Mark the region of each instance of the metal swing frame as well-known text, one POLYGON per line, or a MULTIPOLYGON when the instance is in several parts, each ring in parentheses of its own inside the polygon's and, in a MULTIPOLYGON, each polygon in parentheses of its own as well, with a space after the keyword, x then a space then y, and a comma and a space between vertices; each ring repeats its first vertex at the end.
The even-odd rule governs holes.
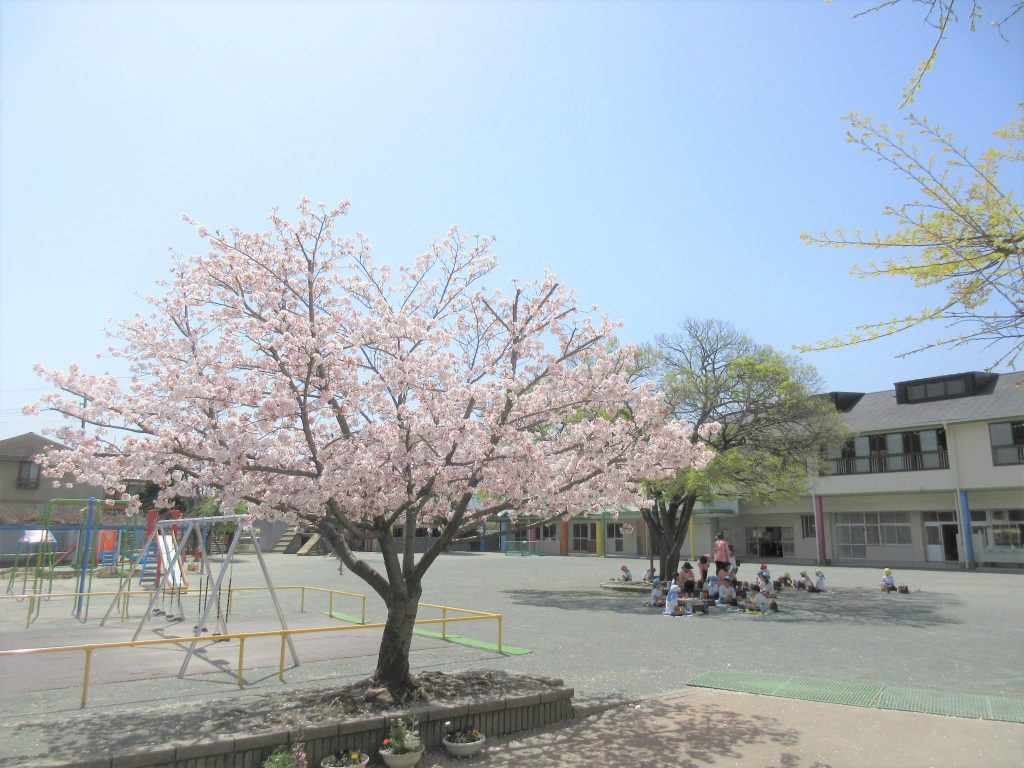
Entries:
MULTIPOLYGON (((186 529, 178 541, 187 541, 193 531, 197 531, 202 541, 202 531, 215 523, 230 522, 236 526, 218 573, 215 577, 204 547, 200 547, 201 568, 213 585, 209 590, 204 608, 194 628, 193 637, 177 677, 183 679, 200 638, 217 638, 217 635, 205 635, 201 634, 213 605, 219 601, 223 580, 233 560, 236 547, 243 534, 243 528, 236 514, 195 518, 183 518, 159 520, 140 551, 145 552, 160 534, 173 534, 173 528, 182 527, 186 529)), ((183 550, 180 546, 175 548, 175 558, 162 570, 159 584, 155 586, 146 609, 131 640, 137 641, 152 612, 153 606, 158 597, 164 590, 174 568, 183 575, 183 550)), ((288 627, 256 535, 251 529, 245 529, 255 545, 255 550, 281 629, 287 631, 288 627)), ((125 590, 130 588, 131 580, 141 565, 141 557, 135 562, 100 622, 101 627, 113 612, 125 590)), ((294 665, 299 666, 300 662, 290 634, 285 636, 294 665)), ((219 628, 223 634, 227 633, 225 617, 219 617, 219 628)))

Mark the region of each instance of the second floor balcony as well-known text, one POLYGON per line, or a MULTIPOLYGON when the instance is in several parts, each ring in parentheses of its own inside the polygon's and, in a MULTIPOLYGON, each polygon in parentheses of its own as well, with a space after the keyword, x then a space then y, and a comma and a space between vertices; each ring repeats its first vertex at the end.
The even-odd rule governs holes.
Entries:
POLYGON ((869 456, 834 458, 829 459, 829 475, 844 475, 916 471, 949 468, 948 452, 944 450, 913 453, 887 454, 873 454, 869 456))

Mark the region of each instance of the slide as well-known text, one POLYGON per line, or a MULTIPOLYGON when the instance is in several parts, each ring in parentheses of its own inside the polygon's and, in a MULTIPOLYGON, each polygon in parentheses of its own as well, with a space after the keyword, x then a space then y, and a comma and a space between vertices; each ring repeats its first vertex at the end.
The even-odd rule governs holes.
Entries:
POLYGON ((188 585, 177 559, 177 543, 172 534, 168 533, 160 533, 157 537, 161 572, 171 571, 167 580, 172 588, 188 589, 188 585))

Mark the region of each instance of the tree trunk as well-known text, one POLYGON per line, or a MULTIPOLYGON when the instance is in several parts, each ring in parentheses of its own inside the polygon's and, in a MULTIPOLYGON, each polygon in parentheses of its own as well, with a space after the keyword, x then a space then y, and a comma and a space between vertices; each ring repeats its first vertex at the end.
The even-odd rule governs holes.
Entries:
POLYGON ((679 568, 680 554, 683 543, 683 539, 677 537, 668 552, 661 555, 660 562, 661 573, 663 574, 662 578, 667 578, 668 575, 678 572, 679 568))
POLYGON ((695 497, 688 496, 674 499, 667 503, 658 500, 653 509, 644 511, 645 518, 652 530, 652 542, 656 545, 659 562, 659 578, 665 579, 678 571, 681 550, 688 534, 689 523, 696 501, 695 497))
POLYGON ((416 619, 421 590, 410 588, 408 597, 401 599, 391 598, 388 602, 388 615, 380 643, 377 666, 374 678, 377 683, 387 688, 397 702, 405 702, 415 689, 409 671, 409 656, 414 625, 416 619))

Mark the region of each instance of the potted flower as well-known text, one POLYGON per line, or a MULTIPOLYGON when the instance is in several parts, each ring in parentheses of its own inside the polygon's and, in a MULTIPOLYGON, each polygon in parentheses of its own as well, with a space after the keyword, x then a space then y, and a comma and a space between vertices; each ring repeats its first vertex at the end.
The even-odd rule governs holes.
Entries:
POLYGON ((396 719, 390 723, 388 735, 384 740, 380 750, 381 756, 388 768, 410 768, 416 765, 422 756, 424 749, 417 728, 416 721, 408 724, 403 719, 396 719))
POLYGON ((321 764, 321 768, 341 768, 364 767, 368 765, 369 759, 369 755, 355 750, 346 750, 337 755, 333 755, 323 758, 321 764))
POLYGON ((471 756, 477 753, 484 747, 486 740, 484 735, 471 724, 465 727, 453 728, 451 721, 446 721, 445 726, 446 733, 441 741, 450 754, 457 757, 471 756))

